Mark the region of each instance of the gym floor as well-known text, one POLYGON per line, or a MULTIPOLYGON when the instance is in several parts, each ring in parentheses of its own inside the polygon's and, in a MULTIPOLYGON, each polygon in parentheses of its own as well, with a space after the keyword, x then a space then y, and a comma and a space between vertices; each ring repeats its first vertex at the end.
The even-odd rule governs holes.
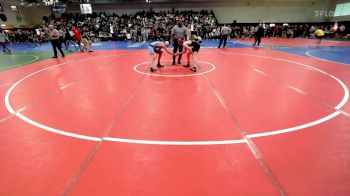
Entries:
MULTIPOLYGON (((179 65, 171 65, 171 56, 165 54, 161 62, 165 66, 154 73, 148 72, 149 58, 147 43, 113 42, 94 43, 92 53, 69 52, 66 58, 51 59, 52 53, 50 43, 39 46, 16 44, 11 46, 12 54, 0 54, 0 144, 0 195, 175 195, 218 195, 222 196, 243 195, 290 195, 345 196, 350 195, 350 106, 349 99, 350 73, 350 42, 324 40, 320 47, 315 47, 315 40, 272 38, 262 40, 262 47, 252 47, 252 39, 228 41, 227 48, 217 50, 218 40, 204 40, 199 55, 198 73, 193 72, 179 65)), ((182 64, 187 63, 184 55, 182 64)))

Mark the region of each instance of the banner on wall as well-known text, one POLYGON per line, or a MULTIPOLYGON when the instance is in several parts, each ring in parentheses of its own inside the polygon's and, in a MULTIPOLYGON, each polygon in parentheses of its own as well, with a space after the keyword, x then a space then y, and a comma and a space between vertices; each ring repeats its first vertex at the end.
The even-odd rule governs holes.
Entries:
POLYGON ((340 3, 336 5, 336 8, 333 15, 336 17, 342 16, 346 16, 350 15, 350 2, 345 2, 347 3, 340 3))
POLYGON ((92 9, 91 4, 80 4, 81 13, 84 14, 92 14, 92 9))
POLYGON ((55 4, 53 5, 52 6, 52 11, 54 12, 58 12, 62 13, 66 12, 67 5, 65 4, 55 4))

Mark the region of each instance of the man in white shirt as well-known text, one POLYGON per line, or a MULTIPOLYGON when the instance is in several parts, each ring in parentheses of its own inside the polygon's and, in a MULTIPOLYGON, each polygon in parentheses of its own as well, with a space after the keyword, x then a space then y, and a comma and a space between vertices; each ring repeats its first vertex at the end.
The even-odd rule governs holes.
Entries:
POLYGON ((345 36, 345 32, 346 28, 344 24, 342 24, 339 28, 340 32, 342 36, 345 36))
POLYGON ((3 52, 11 52, 11 51, 7 46, 7 45, 9 42, 10 41, 6 34, 3 30, 3 29, 0 28, 0 44, 3 45, 3 52))

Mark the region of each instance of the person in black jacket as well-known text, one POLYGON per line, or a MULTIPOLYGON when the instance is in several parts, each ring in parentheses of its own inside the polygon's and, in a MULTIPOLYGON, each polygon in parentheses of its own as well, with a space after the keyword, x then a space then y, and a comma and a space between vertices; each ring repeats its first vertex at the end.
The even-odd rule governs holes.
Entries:
POLYGON ((255 43, 252 45, 255 46, 257 44, 259 46, 261 42, 261 39, 264 35, 264 27, 263 29, 262 24, 259 24, 257 31, 255 33, 255 43))

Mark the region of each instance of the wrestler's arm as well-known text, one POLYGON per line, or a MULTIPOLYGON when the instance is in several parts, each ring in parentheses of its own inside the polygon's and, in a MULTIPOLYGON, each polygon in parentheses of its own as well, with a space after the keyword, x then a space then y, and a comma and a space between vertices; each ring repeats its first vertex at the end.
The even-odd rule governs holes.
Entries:
POLYGON ((164 45, 166 44, 161 44, 163 45, 160 45, 162 49, 164 49, 166 53, 171 54, 169 55, 173 55, 175 54, 168 50, 168 48, 164 45))
POLYGON ((193 42, 187 42, 189 41, 185 42, 184 41, 183 46, 185 50, 181 53, 179 54, 183 54, 187 52, 188 49, 190 53, 192 53, 192 49, 189 45, 193 42))

